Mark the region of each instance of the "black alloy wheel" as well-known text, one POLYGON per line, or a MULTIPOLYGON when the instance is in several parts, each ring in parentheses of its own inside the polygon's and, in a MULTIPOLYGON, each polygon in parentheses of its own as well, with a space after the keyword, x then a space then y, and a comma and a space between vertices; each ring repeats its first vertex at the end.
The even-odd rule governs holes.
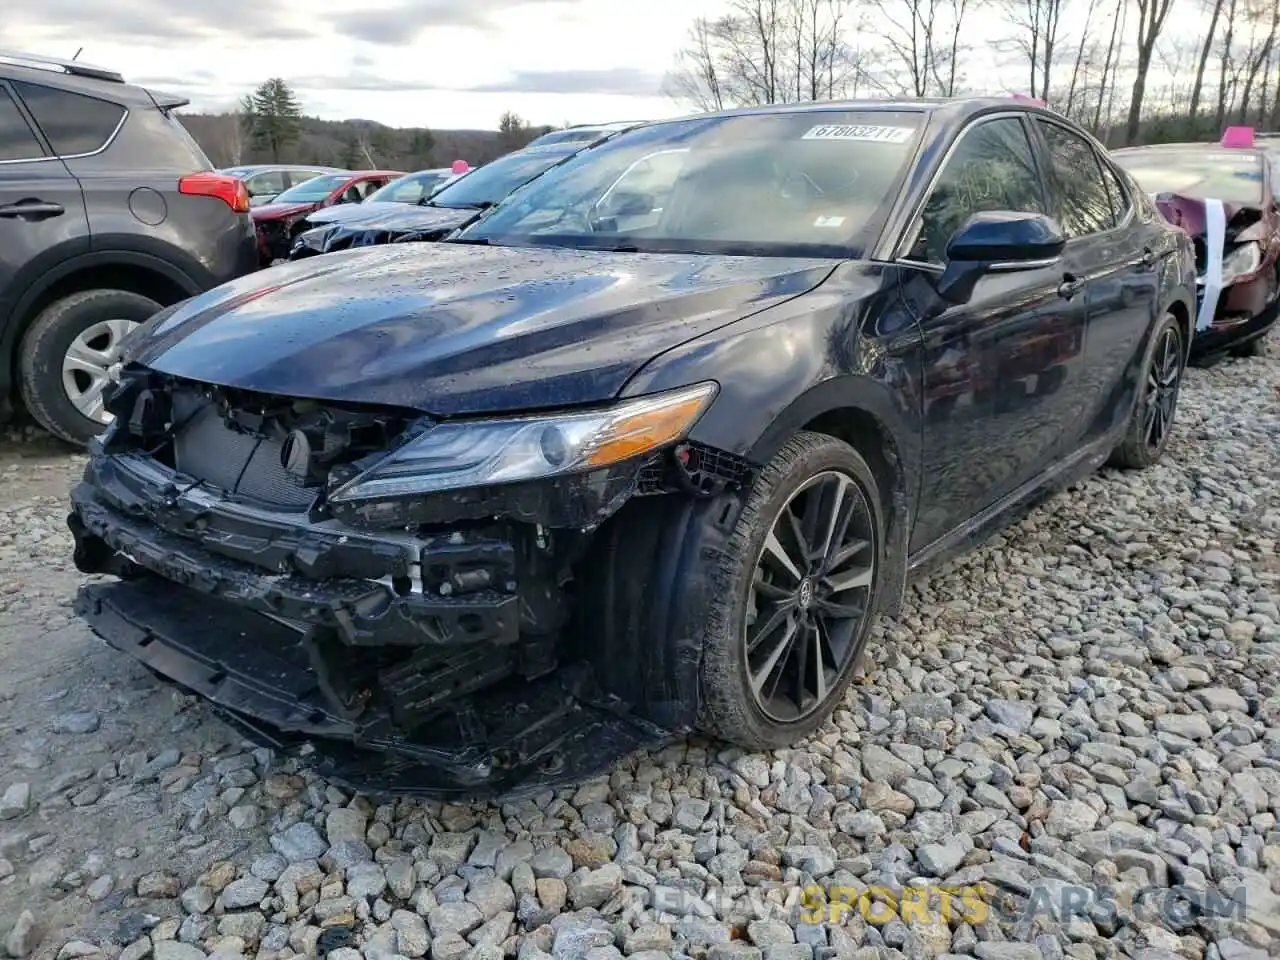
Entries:
POLYGON ((1139 385, 1139 394, 1121 442, 1111 454, 1110 464, 1127 469, 1141 469, 1154 465, 1162 457, 1171 437, 1187 355, 1184 325, 1175 316, 1166 313, 1154 329, 1145 374, 1139 385))
POLYGON ((757 559, 746 605, 742 639, 749 686, 757 707, 770 721, 789 723, 805 719, 826 705, 831 693, 853 664, 870 610, 878 556, 874 515, 864 490, 853 476, 839 469, 828 469, 809 478, 787 498, 772 522, 757 559))
POLYGON ((1144 416, 1144 441, 1154 457, 1158 457, 1167 445, 1174 419, 1181 382, 1184 361, 1181 340, 1175 327, 1169 324, 1160 332, 1148 373, 1146 389, 1146 408, 1144 416))

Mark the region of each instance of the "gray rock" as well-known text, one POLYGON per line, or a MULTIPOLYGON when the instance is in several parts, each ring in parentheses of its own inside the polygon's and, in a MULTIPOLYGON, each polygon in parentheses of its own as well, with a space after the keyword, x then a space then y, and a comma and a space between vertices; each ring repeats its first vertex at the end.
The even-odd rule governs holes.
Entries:
POLYGON ((1211 738, 1213 734, 1212 728, 1207 720, 1203 715, 1195 714, 1163 714, 1155 717, 1155 726, 1158 731, 1171 734, 1193 740, 1206 740, 1211 738))
POLYGON ((250 866, 250 873, 259 879, 272 883, 276 881, 284 872, 288 865, 284 857, 276 853, 270 853, 257 857, 250 866))
POLYGON ((197 947, 170 940, 161 940, 154 943, 152 953, 154 960, 205 960, 205 953, 197 947))
POLYGON ((984 708, 986 715, 995 723, 1009 728, 1021 734, 1029 731, 1035 718, 1035 706, 1029 703, 997 699, 985 701, 984 708))
POLYGON ((622 887, 622 869, 615 864, 609 863, 595 870, 580 870, 570 875, 566 881, 569 900, 576 909, 599 907, 622 887))
POLYGON ((300 821, 282 832, 271 836, 270 841, 272 848, 290 863, 297 863, 308 860, 317 860, 325 853, 329 845, 312 824, 300 821))
POLYGON ((19 782, 10 785, 0 797, 0 820, 7 820, 14 819, 26 813, 29 808, 31 799, 30 785, 25 782, 19 782))
POLYGON ((567 879, 573 871, 573 864, 572 859, 568 853, 559 847, 547 847, 537 852, 529 861, 536 878, 542 878, 551 877, 563 880, 567 879))
POLYGON ((235 910, 253 907, 257 907, 267 894, 269 888, 266 882, 254 876, 248 876, 232 882, 223 889, 221 897, 224 908, 231 910, 235 910))
POLYGON ((452 934, 463 936, 480 926, 484 918, 480 911, 474 904, 467 902, 443 903, 431 911, 428 917, 428 922, 433 938, 452 934))
POLYGON ((1219 687, 1196 690, 1193 695, 1208 711, 1222 711, 1227 712, 1234 711, 1244 713, 1248 713, 1248 705, 1244 698, 1237 692, 1228 688, 1219 687))
POLYGON ((97 731, 101 725, 101 719, 98 713, 88 710, 61 714, 54 718, 50 727, 55 733, 66 734, 89 734, 97 731))
POLYGON ((974 955, 981 960, 1044 960, 1039 947, 1032 943, 994 942, 978 942, 974 948, 974 955))
POLYGON ((673 825, 689 833, 697 833, 708 814, 710 806, 706 800, 698 798, 689 798, 676 805, 672 819, 673 825))
POLYGON ((1098 822, 1099 814, 1095 809, 1082 801, 1074 800, 1058 800, 1051 805, 1045 825, 1046 831, 1052 836, 1068 839, 1093 829, 1098 822))
POLYGON ((972 840, 966 835, 961 834, 941 843, 926 844, 917 849, 916 855, 921 867, 927 876, 945 879, 957 870, 973 845, 972 840))
POLYGON ((41 936, 41 932, 34 915, 31 910, 22 910, 6 937, 5 949, 12 958, 24 958, 34 951, 39 944, 41 936))
POLYGON ((425 920, 416 913, 406 910, 396 910, 391 915, 390 924, 396 935, 396 948, 399 954, 412 959, 423 957, 430 949, 431 941, 425 920))
POLYGON ((369 862, 355 864, 346 870, 346 884, 347 894, 353 898, 367 900, 380 896, 386 888, 387 884, 384 871, 380 864, 369 862))
POLYGON ((796 940, 795 933, 791 926, 783 922, 771 920, 753 920, 747 924, 747 934, 753 944, 762 947, 766 947, 782 944, 793 944, 796 940))
POLYGON ((366 838, 367 817, 362 811, 348 806, 330 811, 325 820, 325 831, 328 842, 332 845, 347 841, 364 843, 366 838))
POLYGON ((496 878, 473 881, 465 898, 478 908, 486 921, 504 912, 514 911, 516 906, 516 896, 510 885, 506 881, 496 878))
POLYGON ((181 905, 188 914, 204 914, 209 912, 213 907, 216 899, 213 890, 203 885, 196 885, 184 891, 180 898, 181 905))

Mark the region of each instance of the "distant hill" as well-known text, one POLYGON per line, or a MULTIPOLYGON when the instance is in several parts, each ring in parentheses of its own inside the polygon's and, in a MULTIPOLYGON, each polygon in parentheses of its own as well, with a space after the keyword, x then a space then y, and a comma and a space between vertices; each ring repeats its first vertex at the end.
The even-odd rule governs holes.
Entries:
MULTIPOLYGON (((303 117, 301 137, 283 150, 278 162, 313 163, 355 169, 379 168, 410 171, 435 166, 447 166, 459 158, 477 166, 520 147, 549 128, 524 127, 517 131, 504 132, 480 130, 429 130, 425 128, 396 128, 360 119, 333 121, 303 117)), ((254 147, 241 129, 238 114, 205 114, 182 112, 181 121, 216 166, 274 161, 269 152, 254 147)))

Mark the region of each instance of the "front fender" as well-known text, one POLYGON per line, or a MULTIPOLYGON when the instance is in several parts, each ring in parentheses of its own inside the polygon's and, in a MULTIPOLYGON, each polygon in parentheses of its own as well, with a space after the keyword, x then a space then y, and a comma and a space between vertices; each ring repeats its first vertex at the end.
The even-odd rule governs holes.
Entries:
POLYGON ((842 270, 814 291, 670 350, 639 371, 623 390, 623 395, 639 395, 713 378, 721 385, 719 395, 691 432, 690 440, 743 457, 756 467, 766 464, 791 435, 820 420, 819 428, 857 445, 882 479, 882 494, 888 525, 887 565, 892 579, 883 594, 896 611, 905 585, 906 553, 921 461, 921 385, 918 325, 901 303, 895 282, 878 283, 871 291, 852 289, 858 277, 842 277, 842 270))

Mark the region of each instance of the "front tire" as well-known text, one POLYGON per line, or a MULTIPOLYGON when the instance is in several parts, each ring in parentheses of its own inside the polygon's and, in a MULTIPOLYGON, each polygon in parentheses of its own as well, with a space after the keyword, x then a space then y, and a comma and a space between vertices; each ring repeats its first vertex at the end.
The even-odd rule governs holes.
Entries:
POLYGON ((752 750, 785 747, 815 732, 841 700, 853 676, 878 604, 884 565, 884 526, 877 480, 864 459, 850 446, 828 435, 804 432, 793 437, 760 473, 734 526, 722 571, 729 588, 713 599, 702 637, 700 728, 752 750))
POLYGON ((20 353, 20 391, 30 413, 47 430, 63 440, 82 447, 103 430, 112 417, 102 407, 102 394, 108 384, 107 370, 119 357, 120 343, 128 333, 162 309, 162 305, 146 297, 123 290, 100 289, 72 294, 49 305, 37 316, 23 337, 20 353))
POLYGON ((1145 368, 1138 397, 1122 442, 1111 454, 1110 464, 1125 469, 1146 469, 1160 460, 1171 436, 1186 359, 1186 350, 1183 328, 1175 316, 1166 313, 1153 333, 1154 346, 1145 368))

